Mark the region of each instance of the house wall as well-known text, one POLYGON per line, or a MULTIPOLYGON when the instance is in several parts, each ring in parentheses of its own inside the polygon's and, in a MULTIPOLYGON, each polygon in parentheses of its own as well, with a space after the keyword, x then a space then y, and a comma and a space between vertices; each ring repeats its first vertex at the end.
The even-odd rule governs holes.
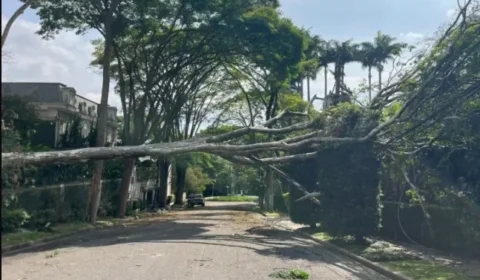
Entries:
MULTIPOLYGON (((77 95, 75 89, 60 83, 24 83, 8 82, 2 84, 2 95, 13 95, 22 96, 34 103, 36 103, 39 116, 41 120, 53 122, 57 127, 53 130, 55 134, 54 147, 57 143, 63 133, 65 133, 67 125, 77 117, 80 116, 82 120, 82 134, 85 138, 89 134, 92 125, 96 120, 98 112, 98 104, 84 97, 77 95)), ((117 109, 114 107, 108 107, 106 135, 106 141, 113 145, 117 140, 117 128, 116 119, 117 109)), ((45 131, 45 126, 39 130, 45 131)), ((45 141, 40 139, 39 142, 45 141)), ((49 143, 53 141, 48 140, 49 143)))
MULTIPOLYGON (((131 181, 131 183, 129 191, 129 199, 132 200, 139 199, 143 199, 143 191, 152 190, 154 190, 156 186, 156 180, 154 179, 147 180, 140 182, 137 181, 136 171, 136 167, 135 166, 133 173, 131 181)), ((173 195, 172 194, 172 174, 173 168, 170 164, 169 169, 167 181, 167 196, 173 195)))

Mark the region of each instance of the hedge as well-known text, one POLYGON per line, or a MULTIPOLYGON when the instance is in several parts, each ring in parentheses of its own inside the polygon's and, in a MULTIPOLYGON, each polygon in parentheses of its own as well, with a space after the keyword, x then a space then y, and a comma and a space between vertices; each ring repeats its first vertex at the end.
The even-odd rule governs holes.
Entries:
POLYGON ((282 195, 275 195, 274 198, 274 210, 281 213, 289 214, 289 208, 290 208, 289 204, 290 202, 289 193, 286 193, 282 195))
POLYGON ((428 223, 421 206, 417 204, 415 205, 402 203, 388 202, 384 202, 384 207, 382 213, 382 227, 379 232, 380 236, 400 241, 410 242, 409 238, 418 243, 425 246, 440 249, 449 252, 453 252, 465 255, 480 257, 480 225, 475 218, 463 209, 450 208, 430 205, 426 206, 426 210, 430 216, 428 223), (400 217, 401 227, 398 220, 397 210, 400 205, 400 210, 399 215, 400 217), (401 226, 408 236, 408 239, 403 232, 401 226))

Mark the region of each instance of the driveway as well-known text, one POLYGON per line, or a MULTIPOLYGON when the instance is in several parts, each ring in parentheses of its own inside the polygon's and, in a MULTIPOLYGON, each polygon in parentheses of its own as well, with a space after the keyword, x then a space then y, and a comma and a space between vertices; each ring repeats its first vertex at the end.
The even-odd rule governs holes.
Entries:
POLYGON ((299 237, 292 233, 270 227, 263 216, 241 209, 248 209, 250 205, 239 203, 207 202, 207 207, 184 211, 173 212, 146 225, 131 226, 89 233, 55 248, 45 248, 2 258, 2 279, 7 280, 81 280, 111 280, 159 279, 180 280, 253 280, 272 279, 269 275, 280 269, 298 268, 308 272, 311 279, 387 279, 347 258, 328 251, 312 241, 299 237))

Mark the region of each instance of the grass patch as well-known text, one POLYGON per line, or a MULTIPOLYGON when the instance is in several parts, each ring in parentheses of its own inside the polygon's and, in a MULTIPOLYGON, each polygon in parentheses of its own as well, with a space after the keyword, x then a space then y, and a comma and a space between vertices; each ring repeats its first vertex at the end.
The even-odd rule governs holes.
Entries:
POLYGON ((309 277, 310 277, 308 273, 300 269, 293 269, 289 270, 281 270, 273 273, 268 276, 272 278, 283 279, 309 279, 309 277))
POLYGON ((142 220, 149 220, 147 219, 160 216, 153 213, 140 213, 134 217, 127 217, 126 219, 122 219, 110 217, 98 220, 95 226, 85 222, 74 222, 56 225, 51 227, 51 231, 35 231, 23 230, 13 233, 2 234, 2 248, 14 245, 27 244, 50 238, 58 237, 83 230, 95 227, 96 228, 107 228, 117 226, 123 224, 131 224, 136 223, 142 220))
POLYGON ((243 196, 237 195, 239 196, 221 196, 209 197, 205 197, 205 200, 210 201, 229 202, 256 202, 258 201, 258 197, 254 196, 243 196))
POLYGON ((392 243, 382 241, 368 242, 364 244, 356 244, 352 236, 347 236, 339 238, 335 238, 323 232, 312 233, 312 236, 320 240, 328 242, 369 260, 380 264, 395 272, 397 272, 414 279, 425 280, 462 280, 471 279, 455 268, 436 262, 429 261, 422 259, 416 254, 392 243))
POLYGON ((275 218, 280 217, 283 215, 277 212, 263 212, 266 216, 270 218, 275 218))
POLYGON ((52 237, 60 236, 89 228, 93 227, 90 224, 82 222, 77 222, 75 223, 71 223, 58 225, 52 227, 52 231, 23 231, 14 233, 2 234, 2 247, 3 247, 28 243, 52 237))
POLYGON ((382 262, 381 264, 390 269, 394 271, 399 272, 407 276, 411 277, 415 279, 428 280, 465 280, 472 279, 459 272, 452 268, 428 261, 424 260, 403 260, 405 261, 400 261, 382 262))
POLYGON ((322 232, 318 232, 318 233, 313 234, 313 238, 314 237, 320 240, 324 241, 328 241, 333 240, 333 237, 332 237, 326 233, 322 232))

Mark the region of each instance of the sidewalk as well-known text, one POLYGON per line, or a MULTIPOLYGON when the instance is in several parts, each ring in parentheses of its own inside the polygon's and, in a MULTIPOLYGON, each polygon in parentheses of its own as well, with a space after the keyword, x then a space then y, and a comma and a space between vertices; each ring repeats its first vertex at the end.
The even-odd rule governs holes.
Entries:
MULTIPOLYGON (((381 265, 395 272, 399 272, 415 279, 450 279, 454 280, 473 279, 480 279, 480 260, 468 260, 453 256, 449 256, 442 252, 436 250, 414 245, 394 243, 378 239, 372 239, 370 245, 366 248, 353 247, 355 245, 345 246, 338 246, 373 262, 381 265)), ((271 225, 289 229, 293 231, 299 230, 307 227, 303 225, 294 223, 287 217, 268 218, 271 225)), ((329 240, 321 237, 325 234, 317 233, 315 237, 327 242, 329 240)))

